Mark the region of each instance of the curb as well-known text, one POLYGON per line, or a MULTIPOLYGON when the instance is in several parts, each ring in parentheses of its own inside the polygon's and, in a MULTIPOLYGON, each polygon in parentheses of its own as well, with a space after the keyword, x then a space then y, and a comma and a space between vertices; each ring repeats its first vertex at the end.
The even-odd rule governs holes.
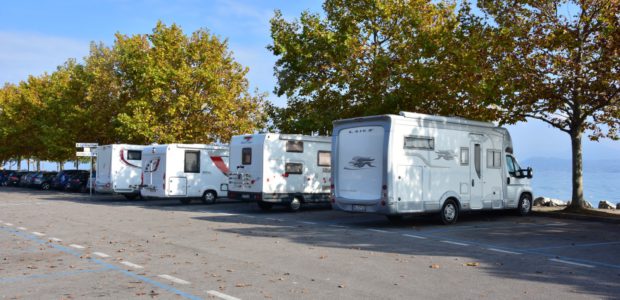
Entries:
POLYGON ((573 213, 557 212, 548 212, 532 211, 532 216, 540 216, 553 218, 564 219, 578 220, 582 221, 599 222, 615 224, 620 224, 620 218, 614 218, 598 216, 582 215, 573 213))

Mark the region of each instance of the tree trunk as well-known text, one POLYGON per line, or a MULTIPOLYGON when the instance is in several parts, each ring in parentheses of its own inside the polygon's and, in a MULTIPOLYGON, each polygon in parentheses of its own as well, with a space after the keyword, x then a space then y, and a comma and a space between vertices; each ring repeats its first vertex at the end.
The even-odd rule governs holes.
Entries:
POLYGON ((582 147, 582 132, 572 132, 571 135, 572 157, 572 198, 571 203, 569 209, 577 210, 585 208, 585 201, 583 193, 583 170, 582 147))
POLYGON ((42 161, 38 160, 36 162, 36 169, 39 173, 41 170, 41 162, 42 161))
POLYGON ((17 161, 17 170, 20 171, 21 171, 21 158, 22 157, 18 156, 17 161))

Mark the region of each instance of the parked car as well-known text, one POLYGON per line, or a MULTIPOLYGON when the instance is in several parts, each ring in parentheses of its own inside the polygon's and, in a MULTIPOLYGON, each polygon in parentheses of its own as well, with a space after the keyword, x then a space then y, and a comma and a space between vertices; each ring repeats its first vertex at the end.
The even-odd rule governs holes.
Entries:
POLYGON ((31 178, 39 172, 29 171, 31 172, 27 172, 21 177, 20 178, 18 184, 19 187, 27 187, 29 186, 31 182, 31 178))
POLYGON ((6 170, 2 170, 4 171, 0 171, 0 186, 6 186, 8 182, 9 177, 14 173, 14 171, 6 170))
POLYGON ((43 189, 41 190, 50 190, 52 181, 57 174, 59 172, 40 172, 40 173, 34 176, 32 182, 31 187, 43 189))
POLYGON ((18 186, 20 179, 23 175, 27 173, 26 171, 16 171, 18 172, 13 172, 8 178, 6 186, 18 186))
POLYGON ((68 181, 65 186, 65 190, 72 191, 78 191, 82 193, 86 193, 90 191, 88 185, 90 183, 92 186, 96 172, 94 172, 89 180, 89 172, 81 172, 72 176, 68 181))
POLYGON ((80 173, 88 173, 88 171, 82 170, 62 170, 64 171, 60 171, 52 181, 51 188, 59 190, 64 190, 66 187, 68 182, 71 178, 73 176, 80 173))

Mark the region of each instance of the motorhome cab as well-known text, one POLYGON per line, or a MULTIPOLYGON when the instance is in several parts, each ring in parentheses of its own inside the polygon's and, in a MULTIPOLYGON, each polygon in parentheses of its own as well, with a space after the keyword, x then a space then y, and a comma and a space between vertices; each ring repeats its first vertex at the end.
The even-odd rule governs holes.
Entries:
POLYGON ((143 197, 166 198, 179 198, 181 203, 188 204, 192 198, 201 198, 204 203, 211 204, 219 197, 226 197, 228 188, 228 146, 197 144, 167 144, 146 146, 142 153, 142 178, 143 182, 141 192, 143 197))
POLYGON ((329 202, 329 194, 331 175, 331 137, 268 133, 261 134, 233 136, 230 144, 231 164, 231 172, 229 178, 229 198, 235 199, 256 201, 262 210, 270 210, 275 203, 285 205, 292 211, 296 211, 305 203, 329 202))
POLYGON ((141 183, 140 179, 142 163, 142 151, 145 146, 138 145, 116 144, 112 144, 97 147, 97 156, 95 186, 95 191, 101 193, 116 193, 124 195, 127 199, 133 199, 139 195, 139 187, 141 183))
POLYGON ((334 121, 332 146, 334 158, 333 173, 334 186, 333 193, 335 208, 346 211, 385 214, 392 222, 401 219, 403 215, 420 213, 439 212, 444 224, 456 223, 460 211, 516 209, 523 215, 530 213, 533 195, 530 183, 531 169, 522 170, 513 154, 511 138, 507 130, 489 123, 447 117, 401 112, 400 115, 382 115, 334 121))

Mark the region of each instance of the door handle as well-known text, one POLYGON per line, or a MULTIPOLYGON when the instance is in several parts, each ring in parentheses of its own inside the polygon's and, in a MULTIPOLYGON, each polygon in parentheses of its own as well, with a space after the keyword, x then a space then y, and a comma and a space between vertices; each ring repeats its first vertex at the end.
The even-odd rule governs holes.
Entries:
POLYGON ((474 187, 474 179, 472 179, 472 187, 474 187))

